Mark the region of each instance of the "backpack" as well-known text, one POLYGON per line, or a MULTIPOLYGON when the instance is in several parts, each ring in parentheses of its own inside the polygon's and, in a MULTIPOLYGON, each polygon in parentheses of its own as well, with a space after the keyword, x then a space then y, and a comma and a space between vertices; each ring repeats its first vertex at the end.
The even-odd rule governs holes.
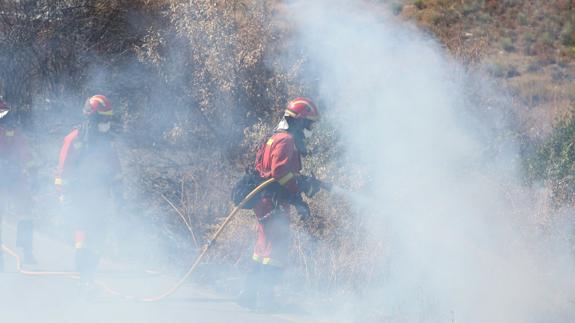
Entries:
MULTIPOLYGON (((245 197, 264 181, 260 176, 258 171, 252 167, 248 167, 245 171, 244 175, 237 181, 232 190, 231 194, 231 198, 235 206, 237 206, 243 201, 245 197)), ((259 192, 242 207, 244 209, 252 209, 259 201, 261 196, 261 192, 259 192)))
MULTIPOLYGON (((231 198, 235 206, 238 206, 248 194, 252 192, 256 187, 267 179, 261 177, 259 173, 254 166, 247 166, 243 175, 236 183, 233 188, 231 194, 231 198)), ((260 142, 257 147, 255 166, 261 164, 267 139, 260 142)), ((257 194, 242 207, 244 209, 252 209, 258 203, 261 198, 262 191, 257 194)))

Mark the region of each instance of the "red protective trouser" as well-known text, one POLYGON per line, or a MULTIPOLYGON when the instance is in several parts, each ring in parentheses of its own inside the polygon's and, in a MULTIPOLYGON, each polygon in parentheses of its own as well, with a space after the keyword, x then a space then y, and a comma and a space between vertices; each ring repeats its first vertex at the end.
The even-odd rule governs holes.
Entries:
POLYGON ((263 197, 260 202, 254 208, 258 222, 258 229, 257 227, 258 237, 254 249, 253 260, 262 264, 282 267, 287 263, 291 235, 289 222, 290 206, 288 203, 280 203, 275 209, 271 197, 263 197))

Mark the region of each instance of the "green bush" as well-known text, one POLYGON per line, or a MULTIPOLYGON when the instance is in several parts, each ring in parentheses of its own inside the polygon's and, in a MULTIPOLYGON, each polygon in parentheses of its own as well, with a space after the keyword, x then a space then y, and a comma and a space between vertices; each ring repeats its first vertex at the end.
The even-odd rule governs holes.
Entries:
POLYGON ((560 39, 563 45, 568 46, 570 47, 575 45, 575 28, 574 28, 572 23, 571 22, 567 22, 563 27, 561 32, 560 35, 560 39))
POLYGON ((553 45, 555 39, 551 33, 546 31, 547 32, 543 32, 540 36, 539 39, 544 45, 549 46, 553 45))
POLYGON ((393 3, 391 7, 391 9, 394 15, 398 15, 402 12, 404 5, 400 3, 393 3))
POLYGON ((550 182, 553 192, 555 202, 560 203, 569 203, 573 202, 573 195, 575 192, 575 118, 571 118, 561 121, 554 130, 552 134, 547 140, 535 145, 535 149, 527 156, 526 165, 527 178, 532 182, 539 181, 546 181, 550 182))
POLYGON ((472 0, 470 1, 465 1, 463 4, 462 8, 462 12, 464 15, 468 15, 480 10, 484 5, 484 1, 482 0, 472 0))
POLYGON ((517 16, 518 23, 523 26, 525 26, 529 23, 527 15, 523 13, 519 13, 517 16))
POLYGON ((500 42, 503 49, 508 52, 511 52, 515 50, 515 47, 512 39, 508 37, 503 37, 500 42))
POLYGON ((420 10, 425 8, 425 5, 424 0, 414 0, 413 3, 416 7, 416 8, 420 9, 420 10))

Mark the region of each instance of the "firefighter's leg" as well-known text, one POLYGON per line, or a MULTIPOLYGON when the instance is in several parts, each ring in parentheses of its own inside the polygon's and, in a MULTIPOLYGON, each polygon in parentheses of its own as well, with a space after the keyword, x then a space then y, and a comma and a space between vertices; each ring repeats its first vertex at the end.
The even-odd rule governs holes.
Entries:
POLYGON ((261 283, 261 279, 260 275, 261 271, 261 264, 256 262, 252 262, 248 271, 245 281, 243 289, 240 293, 237 302, 240 306, 248 308, 256 308, 257 304, 257 296, 260 289, 261 283))
POLYGON ((78 229, 75 233, 75 266, 80 275, 80 279, 85 282, 89 282, 93 281, 100 258, 99 251, 95 248, 96 238, 94 233, 92 230, 88 231, 85 229, 78 229))
POLYGON ((14 189, 18 192, 14 199, 14 203, 17 217, 18 217, 16 237, 16 245, 22 252, 22 264, 35 264, 36 260, 33 253, 33 246, 34 224, 32 217, 32 206, 33 202, 31 194, 25 185, 18 185, 19 187, 14 189))
POLYGON ((260 290, 258 294, 258 307, 263 310, 269 311, 273 311, 281 309, 281 304, 278 303, 275 298, 275 289, 279 284, 281 277, 283 273, 283 268, 281 267, 270 265, 262 265, 261 274, 261 286, 260 290))
POLYGON ((22 264, 35 264, 36 262, 33 252, 33 239, 34 225, 33 220, 29 219, 24 220, 20 220, 17 225, 17 229, 16 246, 22 249, 23 255, 22 264))

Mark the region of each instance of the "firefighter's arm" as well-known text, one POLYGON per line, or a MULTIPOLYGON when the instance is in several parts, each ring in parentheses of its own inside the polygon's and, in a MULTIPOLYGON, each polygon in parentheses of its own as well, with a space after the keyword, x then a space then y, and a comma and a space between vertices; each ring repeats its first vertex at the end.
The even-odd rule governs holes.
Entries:
POLYGON ((77 130, 72 132, 72 133, 65 137, 64 141, 59 153, 58 164, 55 173, 54 183, 56 191, 61 202, 63 201, 63 183, 64 185, 63 179, 65 168, 66 162, 69 158, 70 148, 73 142, 76 138, 78 134, 77 130))
POLYGON ((281 186, 285 187, 288 192, 292 193, 296 193, 300 192, 297 182, 296 173, 293 166, 296 161, 290 159, 294 157, 295 146, 293 142, 285 139, 276 143, 271 155, 271 175, 281 186))
POLYGON ((313 176, 300 175, 297 180, 298 180, 298 184, 300 191, 304 192, 305 195, 310 198, 314 196, 318 193, 324 184, 319 180, 312 175, 313 176))
POLYGON ((77 138, 79 134, 78 128, 74 130, 64 138, 63 144, 60 150, 57 168, 55 174, 55 178, 54 183, 57 189, 61 190, 63 183, 63 177, 65 172, 65 168, 67 160, 70 159, 70 153, 71 153, 70 149, 72 145, 77 138))

